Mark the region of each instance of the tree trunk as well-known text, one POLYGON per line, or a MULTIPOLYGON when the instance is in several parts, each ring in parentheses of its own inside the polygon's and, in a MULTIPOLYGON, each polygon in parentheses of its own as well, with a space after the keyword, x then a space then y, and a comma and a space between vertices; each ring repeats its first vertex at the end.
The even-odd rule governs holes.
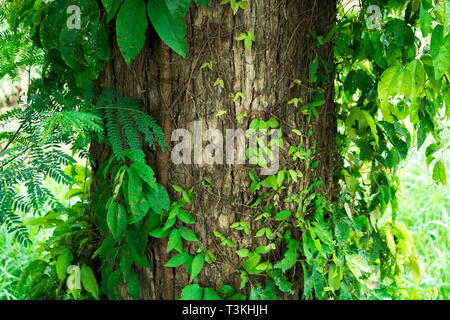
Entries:
MULTIPOLYGON (((168 143, 174 129, 181 128, 194 132, 194 121, 202 121, 203 132, 214 127, 225 135, 226 129, 248 129, 252 119, 277 119, 283 132, 285 147, 280 152, 280 169, 302 170, 303 176, 290 192, 299 192, 318 179, 323 180, 322 192, 331 198, 337 189, 333 176, 338 164, 336 141, 337 129, 333 83, 330 79, 324 87, 325 104, 317 108, 319 114, 318 118, 312 117, 312 135, 308 137, 309 126, 304 116, 288 101, 301 96, 306 104, 310 99, 306 92, 310 82, 310 66, 317 54, 320 59, 319 72, 324 72, 324 63, 333 69, 333 51, 331 43, 319 47, 308 31, 312 30, 325 37, 335 24, 336 0, 249 0, 246 10, 240 10, 234 16, 229 4, 220 5, 218 1, 211 1, 210 9, 193 5, 186 17, 188 46, 187 57, 184 59, 162 45, 154 30, 149 30, 145 47, 130 67, 126 66, 115 41, 115 29, 110 32, 111 56, 99 81, 103 87, 115 86, 123 95, 140 99, 164 129, 168 143), (309 149, 315 140, 318 166, 314 172, 305 171, 304 163, 293 163, 287 152, 291 144, 298 144, 298 136, 292 133, 292 128, 301 131, 305 136, 304 146, 309 149), (238 35, 254 31, 255 39, 251 52, 246 49, 243 41, 234 40, 238 35), (241 91, 245 98, 239 98, 234 102, 230 95, 241 91), (294 79, 301 79, 302 85, 289 89, 294 79), (213 60, 213 69, 201 68, 202 64, 213 60), (213 85, 218 78, 223 79, 224 89, 213 85), (249 116, 238 121, 235 116, 246 112, 249 116), (221 109, 227 111, 226 115, 216 116, 221 109)), ((201 243, 188 243, 184 248, 194 254, 200 245, 214 251, 218 261, 206 265, 198 279, 200 286, 218 288, 226 283, 239 289, 240 277, 236 271, 242 262, 234 251, 245 247, 252 248, 265 242, 228 227, 237 220, 250 223, 250 234, 254 236, 263 223, 253 221, 261 209, 249 207, 257 198, 250 191, 249 164, 239 165, 174 164, 170 159, 170 146, 165 154, 148 152, 148 160, 158 174, 159 180, 167 189, 173 200, 180 196, 170 188, 173 183, 187 189, 194 187, 195 198, 188 209, 196 220, 193 229, 201 243), (217 230, 235 243, 235 248, 223 247, 213 232, 217 230), (213 183, 208 189, 201 186, 206 177, 213 183)), ((141 281, 141 299, 178 299, 182 288, 190 282, 185 268, 166 268, 162 266, 169 258, 165 252, 166 242, 151 238, 148 253, 152 268, 135 267, 141 281)), ((107 158, 110 152, 107 148, 94 142, 90 148, 97 166, 107 158)), ((301 268, 296 267, 296 294, 283 298, 301 298, 302 279, 301 268)), ((275 252, 270 258, 277 258, 281 252, 275 252)))

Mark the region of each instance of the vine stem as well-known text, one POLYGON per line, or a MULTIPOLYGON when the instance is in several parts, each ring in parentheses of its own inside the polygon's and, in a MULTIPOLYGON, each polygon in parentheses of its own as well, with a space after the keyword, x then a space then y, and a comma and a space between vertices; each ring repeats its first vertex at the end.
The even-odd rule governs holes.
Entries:
POLYGON ((23 123, 22 123, 14 134, 10 139, 6 145, 1 151, 5 151, 16 138, 19 133, 21 130, 23 126, 23 123))

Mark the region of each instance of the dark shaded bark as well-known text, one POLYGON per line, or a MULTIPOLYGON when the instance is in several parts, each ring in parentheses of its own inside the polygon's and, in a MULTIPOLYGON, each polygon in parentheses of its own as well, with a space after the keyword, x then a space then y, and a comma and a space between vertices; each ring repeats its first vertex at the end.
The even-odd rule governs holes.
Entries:
MULTIPOLYGON (((335 24, 336 1, 294 0, 269 1, 265 0, 249 0, 247 10, 240 10, 234 17, 229 5, 219 5, 217 1, 211 1, 211 8, 192 7, 186 18, 188 29, 188 52, 185 60, 162 45, 153 30, 149 31, 146 46, 129 68, 125 65, 111 31, 111 57, 98 83, 104 87, 115 86, 123 95, 141 99, 149 112, 157 118, 169 141, 173 129, 186 127, 192 134, 194 121, 201 120, 205 131, 210 128, 217 128, 225 135, 225 129, 247 129, 252 118, 264 119, 275 118, 280 122, 286 146, 280 154, 280 169, 299 169, 305 175, 290 192, 298 192, 308 187, 317 177, 323 181, 322 191, 331 198, 337 189, 333 177, 338 165, 336 141, 337 127, 332 80, 324 89, 326 103, 318 108, 319 117, 312 122, 312 137, 307 137, 308 123, 288 101, 295 97, 301 97, 308 102, 307 89, 289 88, 292 81, 298 79, 307 86, 309 79, 309 67, 316 55, 333 66, 333 51, 331 43, 316 49, 316 42, 309 36, 309 28, 324 37, 335 24), (298 129, 306 135, 305 145, 310 148, 315 140, 319 166, 314 173, 305 172, 303 164, 293 164, 287 153, 290 144, 298 144, 298 139, 291 129, 298 129), (253 30, 256 38, 251 51, 245 49, 243 42, 234 39, 237 35, 253 30), (246 97, 233 102, 228 95, 241 91, 246 97), (200 69, 203 62, 214 61, 213 70, 200 69), (213 85, 218 77, 224 80, 225 90, 213 85), (242 113, 250 114, 248 118, 238 121, 235 116, 242 113), (220 117, 215 116, 219 110, 227 110, 227 114, 220 117)), ((195 197, 189 209, 197 221, 193 228, 201 243, 189 244, 184 246, 193 254, 200 245, 215 251, 217 262, 206 266, 199 277, 199 284, 216 288, 226 283, 238 289, 240 282, 239 274, 235 272, 241 262, 234 251, 247 246, 251 249, 264 242, 228 227, 237 220, 250 222, 252 235, 261 227, 261 222, 255 223, 252 219, 260 212, 250 206, 257 198, 250 192, 249 165, 175 165, 169 160, 170 146, 166 153, 148 153, 150 165, 157 168, 159 180, 167 188, 173 199, 179 195, 170 192, 170 185, 175 184, 187 189, 194 187, 195 197), (213 234, 213 230, 217 230, 235 242, 236 248, 224 248, 213 234), (203 189, 201 182, 208 177, 213 183, 212 187, 203 189)), ((141 299, 168 299, 179 298, 181 289, 190 282, 184 267, 173 270, 162 266, 169 259, 165 253, 166 242, 152 239, 148 252, 152 269, 137 268, 141 283, 141 299)), ((105 160, 110 152, 103 146, 94 143, 90 149, 97 165, 105 160)), ((296 268, 296 294, 285 298, 301 298, 301 268, 296 268)), ((274 252, 272 258, 279 257, 280 252, 274 252)))

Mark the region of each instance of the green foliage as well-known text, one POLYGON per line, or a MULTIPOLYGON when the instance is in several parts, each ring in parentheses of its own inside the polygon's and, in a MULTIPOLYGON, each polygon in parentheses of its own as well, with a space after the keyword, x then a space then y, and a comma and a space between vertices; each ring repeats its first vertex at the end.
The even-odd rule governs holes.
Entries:
POLYGON ((248 0, 222 0, 220 4, 223 5, 227 4, 229 3, 234 15, 236 15, 239 9, 246 10, 247 7, 246 7, 248 0))
POLYGON ((187 251, 183 251, 183 240, 196 242, 198 239, 194 232, 188 227, 176 225, 177 219, 182 223, 192 224, 193 220, 189 213, 182 211, 182 207, 193 198, 192 190, 186 191, 176 186, 174 188, 182 192, 184 197, 175 202, 171 203, 166 190, 156 182, 153 170, 145 163, 144 158, 135 158, 132 149, 124 151, 126 161, 111 157, 97 172, 97 177, 100 184, 93 194, 94 199, 98 199, 97 214, 99 226, 104 239, 92 258, 99 256, 102 262, 101 271, 103 281, 101 292, 113 299, 117 298, 117 287, 125 282, 131 297, 137 300, 140 290, 135 273, 131 267, 133 261, 145 267, 150 267, 145 253, 148 241, 148 236, 159 238, 168 238, 167 252, 174 250, 178 252, 165 263, 165 267, 179 267, 185 264, 192 278, 196 278, 202 269, 205 261, 205 256, 201 248, 196 256, 191 256, 187 251), (108 177, 112 179, 112 187, 108 182, 108 177))
MULTIPOLYGON (((192 1, 180 0, 175 1, 159 0, 150 0, 146 2, 142 0, 102 0, 101 3, 106 11, 106 15, 102 15, 98 2, 93 0, 79 0, 73 1, 65 0, 46 3, 29 0, 25 6, 17 0, 9 4, 8 22, 14 31, 21 23, 26 27, 31 27, 31 35, 37 47, 44 49, 47 72, 48 76, 56 71, 66 75, 65 81, 72 80, 69 72, 76 72, 75 83, 79 87, 96 79, 103 68, 103 62, 109 58, 107 26, 116 16, 116 34, 118 45, 126 63, 130 65, 142 49, 146 40, 147 20, 147 15, 162 40, 177 53, 184 57, 187 51, 185 16, 192 1), (72 5, 80 7, 80 28, 67 28, 68 19, 76 19, 67 13, 67 8, 72 5)), ((199 6, 209 6, 209 0, 196 1, 199 6)), ((10 55, 14 52, 10 49, 10 55)), ((28 54, 25 58, 32 56, 28 54)))
POLYGON ((164 0, 152 0, 148 2, 147 8, 149 17, 157 33, 164 42, 177 53, 184 57, 186 56, 187 46, 187 42, 185 38, 186 34, 186 26, 184 18, 189 8, 191 1, 187 0, 168 1, 164 0))
POLYGON ((84 167, 74 165, 66 168, 65 173, 72 178, 74 182, 64 197, 68 200, 72 199, 75 203, 70 206, 62 206, 44 213, 43 215, 28 219, 26 223, 29 227, 37 228, 48 235, 38 243, 35 250, 40 253, 38 257, 26 264, 18 281, 16 289, 21 295, 20 299, 98 299, 98 287, 92 270, 87 264, 91 263, 89 253, 93 251, 92 242, 94 234, 89 221, 89 214, 87 200, 83 193, 76 193, 75 190, 83 190, 88 193, 90 181, 90 171, 84 167))
MULTIPOLYGON (((138 299, 140 289, 137 276, 131 267, 133 262, 149 268, 145 251, 148 241, 147 234, 169 238, 169 252, 173 249, 182 252, 182 241, 199 241, 190 228, 174 224, 177 217, 181 223, 192 224, 194 220, 191 215, 180 208, 192 198, 192 191, 182 191, 184 197, 172 205, 165 189, 156 182, 153 170, 146 164, 143 149, 144 141, 154 150, 158 144, 165 151, 165 138, 156 121, 142 110, 140 101, 120 96, 112 87, 97 96, 92 84, 104 67, 102 61, 109 59, 107 28, 109 22, 116 16, 116 30, 119 46, 126 63, 130 64, 141 50, 146 39, 147 19, 144 0, 102 1, 106 9, 106 17, 102 14, 97 2, 92 0, 44 2, 30 0, 24 4, 20 1, 9 2, 7 9, 8 21, 12 31, 5 29, 2 45, 1 70, 11 74, 25 64, 31 65, 42 62, 42 80, 32 83, 26 105, 1 115, 1 122, 20 121, 17 132, 3 132, 0 138, 7 144, 1 152, 1 173, 0 196, 2 200, 1 219, 20 241, 28 243, 27 230, 18 217, 19 211, 39 210, 50 201, 53 209, 30 223, 45 229, 54 229, 49 240, 42 244, 42 251, 49 252, 45 258, 32 261, 23 271, 18 288, 29 287, 28 297, 33 299, 98 298, 103 295, 117 299, 117 287, 125 282, 131 298, 138 299), (72 152, 87 158, 89 142, 95 139, 111 146, 114 155, 96 171, 99 186, 92 195, 92 208, 86 203, 90 182, 86 175, 80 182, 78 169, 65 172, 57 168, 73 164, 74 160, 59 149, 61 143, 69 144, 72 152), (65 209, 42 184, 45 176, 72 186, 65 198, 80 197, 81 201, 65 209), (44 60, 13 59, 20 47, 27 45, 35 51, 42 50, 44 60), (92 222, 88 222, 88 210, 92 211, 103 240, 94 253, 92 246, 92 222), (69 5, 79 6, 81 13, 81 28, 69 28, 68 19, 75 18, 66 12, 69 5), (89 266, 97 256, 100 258, 102 285, 98 286, 95 274, 89 266), (14 187, 24 182, 27 187, 27 196, 19 196, 14 187), (21 40, 27 35, 21 28, 29 29, 33 44, 21 40)), ((184 57, 186 50, 184 17, 190 5, 190 1, 153 1, 147 3, 150 20, 162 39, 184 57)), ((215 259, 211 250, 200 247, 198 253, 184 261, 193 278, 197 278, 205 263, 215 259)), ((197 1, 198 5, 207 6, 210 1, 197 1)))
MULTIPOLYGON (((191 215, 182 209, 186 204, 190 203, 194 196, 192 192, 193 188, 187 191, 178 186, 174 185, 172 189, 183 194, 181 198, 162 209, 163 214, 161 220, 157 221, 152 225, 148 225, 149 236, 160 238, 168 238, 167 252, 175 251, 178 252, 167 261, 164 266, 169 267, 180 267, 184 264, 192 280, 197 278, 204 266, 205 261, 211 263, 215 258, 211 251, 199 246, 196 255, 192 255, 187 251, 183 250, 183 240, 193 242, 198 242, 199 240, 191 228, 179 224, 193 224, 195 222, 191 215)), ((182 300, 190 289, 186 289, 185 294, 182 293, 182 300)))
POLYGON ((18 121, 18 128, 9 135, 2 135, 4 146, 0 154, 0 191, 1 205, 0 214, 1 222, 6 224, 11 232, 15 233, 19 240, 24 243, 29 242, 26 229, 22 225, 18 216, 19 211, 28 212, 37 210, 49 201, 56 207, 60 206, 49 190, 43 186, 43 177, 50 177, 59 183, 72 184, 73 180, 60 169, 61 165, 71 164, 75 161, 61 149, 60 143, 69 141, 80 147, 85 145, 84 141, 87 137, 84 130, 101 130, 98 119, 81 113, 70 110, 79 101, 71 99, 67 93, 56 90, 43 90, 29 96, 29 102, 21 108, 2 115, 1 121, 3 125, 14 120, 18 121), (26 189, 26 196, 20 196, 14 188, 19 185, 24 185, 26 189), (60 106, 67 102, 67 108, 65 112, 60 112, 60 106))
MULTIPOLYGON (((443 25, 437 14, 439 8, 424 0, 420 6, 413 6, 413 2, 405 1, 403 7, 393 7, 392 11, 383 13, 382 28, 370 30, 364 28, 366 6, 374 4, 383 5, 376 3, 363 3, 363 8, 356 16, 348 17, 342 12, 342 21, 338 25, 335 53, 338 63, 338 73, 344 75, 337 89, 339 105, 340 126, 345 129, 345 135, 340 136, 341 152, 345 159, 342 174, 344 190, 349 194, 341 196, 342 205, 336 218, 334 233, 340 246, 346 251, 345 264, 339 263, 339 250, 333 260, 336 265, 327 278, 337 284, 337 279, 342 279, 340 287, 340 298, 367 297, 373 299, 393 298, 397 299, 431 297, 430 291, 419 290, 420 281, 423 268, 410 232, 398 219, 398 200, 397 191, 399 187, 398 172, 402 160, 406 160, 415 140, 419 150, 429 134, 436 142, 426 149, 427 165, 434 161, 433 179, 442 183, 446 182, 445 165, 432 155, 442 147, 441 132, 444 128, 441 121, 448 116, 445 94, 439 88, 448 86, 448 64, 437 57, 440 50, 445 54, 445 37, 442 33, 443 25), (435 33, 435 41, 416 38, 417 21, 423 34, 435 33), (352 41, 346 41, 342 35, 353 34, 352 41), (418 52, 418 46, 426 47, 424 52, 418 52), (357 282, 345 274, 347 269, 357 282), (406 284, 404 280, 409 277, 414 280, 406 284), (427 45, 431 52, 431 58, 426 51, 427 45), (437 22, 433 30, 431 21, 437 22), (418 9, 420 14, 412 15, 418 9), (349 243, 344 240, 354 238, 349 243)), ((316 291, 316 273, 312 272, 309 289, 316 291)))
POLYGON ((246 33, 242 33, 237 37, 234 38, 239 41, 243 40, 245 45, 245 48, 250 51, 251 51, 253 43, 255 40, 255 36, 253 32, 254 31, 249 31, 246 33))
POLYGON ((106 90, 98 97, 98 101, 94 108, 100 110, 105 110, 104 115, 106 122, 106 134, 107 142, 110 144, 117 159, 124 160, 125 156, 124 151, 125 147, 123 141, 126 141, 128 145, 131 149, 135 158, 142 160, 143 153, 142 148, 141 133, 150 147, 155 149, 158 144, 165 151, 165 140, 163 132, 157 124, 153 117, 141 110, 141 102, 137 100, 126 97, 118 97, 118 92, 112 88, 106 90))
MULTIPOLYGON (((49 201, 56 207, 60 205, 43 185, 43 177, 50 177, 59 183, 69 185, 73 183, 72 179, 59 168, 73 163, 73 159, 62 150, 61 143, 70 144, 74 153, 88 158, 89 141, 95 137, 111 145, 118 158, 124 159, 124 142, 130 145, 134 158, 143 160, 143 154, 140 133, 144 135, 144 139, 153 149, 158 144, 164 147, 165 143, 163 133, 151 116, 140 111, 138 101, 125 98, 116 98, 115 90, 109 90, 100 95, 96 105, 92 105, 92 100, 73 96, 70 91, 43 88, 35 93, 30 94, 28 103, 1 116, 0 123, 5 124, 14 120, 19 122, 16 132, 3 132, 0 138, 6 145, 0 153, 0 199, 2 199, 0 209, 0 219, 17 238, 26 245, 29 241, 27 230, 22 224, 18 214, 19 210, 27 212, 37 210, 49 201), (27 196, 20 196, 14 187, 23 184, 27 187, 27 196), (106 128, 100 112, 105 108, 106 128), (122 141, 122 132, 125 133, 122 141)), ((148 170, 146 179, 150 184, 152 171, 148 170)))
POLYGON ((5 3, 0 4, 0 19, 1 23, 0 28, 0 74, 1 78, 16 80, 22 71, 26 70, 30 72, 32 67, 42 64, 43 56, 42 52, 32 45, 28 39, 26 29, 17 27, 17 21, 10 21, 16 25, 16 29, 14 33, 8 26, 7 20, 8 12, 8 11, 5 3))

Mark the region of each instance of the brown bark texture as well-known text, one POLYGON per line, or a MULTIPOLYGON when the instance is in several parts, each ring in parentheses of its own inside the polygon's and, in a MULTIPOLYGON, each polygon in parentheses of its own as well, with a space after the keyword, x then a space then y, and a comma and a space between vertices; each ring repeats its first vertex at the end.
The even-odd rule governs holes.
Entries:
MULTIPOLYGON (((290 132, 296 128, 306 135, 305 144, 309 148, 315 140, 318 166, 314 173, 306 172, 290 192, 300 192, 318 178, 323 181, 322 192, 332 198, 337 189, 333 176, 338 164, 336 140, 337 130, 333 82, 323 88, 326 102, 317 109, 320 117, 312 119, 312 136, 307 138, 308 125, 304 116, 288 101, 299 96, 308 102, 307 88, 310 76, 310 65, 316 56, 333 69, 333 48, 331 43, 321 46, 312 38, 309 29, 325 37, 335 24, 336 0, 249 0, 246 10, 240 10, 234 16, 229 5, 220 5, 218 1, 211 1, 210 8, 199 7, 193 4, 186 17, 188 49, 186 59, 182 58, 162 44, 154 30, 148 30, 146 46, 129 67, 125 64, 117 45, 112 24, 110 34, 111 58, 99 80, 99 85, 104 87, 115 86, 122 95, 140 99, 164 130, 169 147, 165 153, 148 151, 148 160, 158 174, 159 180, 167 189, 173 200, 180 196, 169 187, 174 184, 187 189, 194 187, 195 198, 188 208, 197 223, 192 227, 200 241, 183 245, 193 255, 200 245, 214 251, 218 261, 206 265, 199 277, 200 286, 217 288, 227 283, 239 289, 240 277, 237 271, 242 261, 234 251, 243 247, 253 248, 264 243, 264 241, 228 227, 237 220, 249 222, 252 236, 263 224, 253 220, 261 209, 249 207, 257 198, 250 191, 249 165, 206 165, 202 164, 174 165, 170 160, 170 137, 173 129, 184 128, 193 133, 193 121, 202 121, 203 131, 215 127, 225 135, 226 129, 248 129, 250 121, 255 118, 266 120, 273 117, 279 121, 286 147, 280 151, 280 169, 304 170, 302 163, 293 163, 287 152, 290 144, 298 144, 298 136, 290 132), (234 40, 237 36, 250 30, 255 33, 252 51, 245 49, 243 41, 234 40), (213 233, 216 229, 236 244, 234 248, 224 247, 213 233), (241 91, 246 98, 233 101, 229 95, 241 91), (294 79, 300 79, 305 86, 289 88, 294 79), (213 70, 201 68, 202 64, 213 60, 213 70), (208 177, 213 185, 208 188, 202 187, 202 181, 208 177), (225 89, 213 85, 217 78, 222 78, 225 89), (235 116, 246 112, 248 117, 238 121, 235 116), (227 110, 225 115, 217 116, 219 110, 227 110)), ((140 279, 142 299, 178 299, 183 287, 191 283, 185 268, 166 268, 162 266, 173 253, 166 254, 166 241, 151 238, 148 253, 151 268, 136 267, 140 279)), ((93 143, 90 149, 97 165, 106 160, 111 152, 102 145, 93 143)), ((282 298, 301 298, 302 276, 298 266, 294 272, 296 293, 282 298)), ((271 259, 280 259, 278 251, 270 254, 271 259)), ((325 70, 320 62, 319 73, 325 70)))

